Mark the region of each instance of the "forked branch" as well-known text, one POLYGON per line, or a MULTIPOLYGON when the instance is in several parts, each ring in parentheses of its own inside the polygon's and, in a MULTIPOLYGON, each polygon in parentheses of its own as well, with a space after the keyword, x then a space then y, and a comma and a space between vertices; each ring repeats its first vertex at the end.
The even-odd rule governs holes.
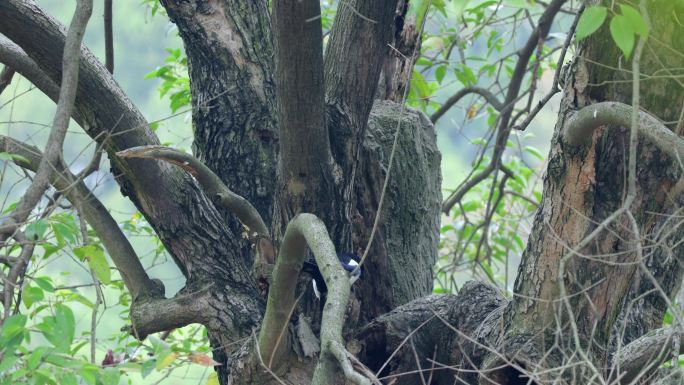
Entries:
POLYGON ((328 289, 327 298, 323 313, 321 327, 321 351, 318 363, 314 372, 312 384, 317 385, 327 384, 340 367, 348 379, 357 384, 371 384, 368 379, 354 371, 346 355, 342 334, 344 320, 351 287, 349 277, 338 261, 334 246, 322 221, 313 214, 298 214, 287 226, 273 274, 273 282, 270 291, 265 315, 258 341, 262 357, 271 362, 283 362, 279 360, 287 351, 287 343, 281 344, 279 336, 287 326, 290 312, 295 303, 295 291, 298 277, 308 248, 312 251, 328 289))

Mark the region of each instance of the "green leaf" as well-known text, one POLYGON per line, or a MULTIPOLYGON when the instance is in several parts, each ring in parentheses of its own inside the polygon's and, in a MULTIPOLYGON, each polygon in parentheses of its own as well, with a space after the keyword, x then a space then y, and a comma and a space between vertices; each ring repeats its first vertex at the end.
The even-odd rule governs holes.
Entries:
POLYGON ((579 20, 576 29, 576 36, 577 40, 581 40, 595 32, 603 23, 607 15, 607 9, 602 6, 591 6, 584 11, 579 20))
POLYGON ((121 375, 120 371, 116 368, 112 367, 109 367, 104 369, 102 373, 100 378, 103 385, 118 385, 121 375))
POLYGON ((55 245, 50 243, 44 242, 46 243, 41 243, 40 245, 44 250, 43 259, 47 258, 64 247, 64 244, 55 245))
POLYGON ((22 296, 22 300, 26 308, 30 308, 33 304, 40 301, 44 299, 44 293, 42 289, 38 287, 27 286, 23 289, 22 296))
POLYGON ((647 37, 649 32, 648 27, 642 15, 634 8, 628 5, 622 4, 620 6, 622 15, 627 19, 630 25, 634 32, 642 37, 647 37))
POLYGON ((539 160, 543 162, 544 160, 544 156, 539 150, 535 148, 530 146, 526 146, 524 149, 524 151, 530 154, 539 160))
POLYGON ((627 58, 630 56, 634 45, 635 37, 635 32, 629 20, 624 15, 615 15, 610 22, 610 31, 614 41, 627 58))
POLYGON ((40 219, 34 222, 33 222, 26 227, 25 233, 26 237, 30 240, 37 241, 42 239, 48 227, 48 223, 44 219, 40 219))
POLYGON ((0 362, 0 373, 4 373, 8 372, 9 369, 12 368, 18 359, 18 356, 17 356, 13 354, 5 354, 0 362))
POLYGON ((102 249, 95 245, 87 245, 74 249, 74 253, 82 260, 87 260, 90 267, 97 278, 99 280, 104 284, 109 284, 111 281, 111 273, 106 258, 102 249))
POLYGON ((36 326, 38 328, 49 342, 52 343, 59 352, 68 352, 74 337, 75 320, 73 313, 70 308, 62 304, 57 304, 55 307, 55 316, 45 317, 42 323, 36 326))
POLYGON ((75 243, 77 230, 65 224, 61 223, 52 223, 51 226, 57 238, 59 243, 67 243, 71 244, 75 243))
POLYGON ((78 373, 85 382, 90 385, 97 385, 97 379, 98 371, 97 367, 92 365, 88 364, 81 367, 78 371, 78 373))
POLYGON ((33 281, 42 289, 45 291, 50 292, 50 293, 55 291, 54 286, 53 286, 50 278, 48 277, 35 277, 33 281))
POLYGON ((177 353, 174 352, 169 349, 169 350, 162 351, 158 356, 156 362, 155 368, 159 371, 165 368, 175 361, 177 357, 177 353))
POLYGON ((77 378, 72 372, 66 371, 61 373, 60 374, 59 376, 60 384, 65 385, 77 385, 77 378))
POLYGON ((141 375, 144 380, 155 368, 156 366, 156 359, 151 359, 144 362, 143 362, 141 370, 141 375))
POLYGON ((445 76, 447 71, 446 66, 442 65, 443 66, 439 66, 435 71, 435 77, 438 83, 441 84, 445 76))
POLYGON ((0 337, 2 338, 2 341, 6 341, 19 334, 22 334, 25 330, 25 326, 27 319, 26 315, 18 314, 6 318, 2 326, 0 337))
POLYGON ((42 360, 49 348, 45 346, 38 347, 32 352, 27 361, 27 366, 29 370, 35 370, 42 362, 42 360))

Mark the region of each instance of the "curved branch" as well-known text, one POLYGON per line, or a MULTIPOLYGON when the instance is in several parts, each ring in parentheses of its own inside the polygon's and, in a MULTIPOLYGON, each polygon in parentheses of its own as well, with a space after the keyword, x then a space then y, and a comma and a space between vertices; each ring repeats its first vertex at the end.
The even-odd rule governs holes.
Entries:
MULTIPOLYGON (((133 299, 137 298, 142 294, 147 294, 155 291, 156 287, 145 271, 136 253, 116 222, 107 210, 82 181, 75 176, 60 162, 55 168, 51 183, 58 190, 74 205, 80 204, 85 219, 94 229, 121 275, 123 280, 133 299)), ((15 164, 23 168, 36 172, 43 156, 38 149, 11 138, 0 135, 0 149, 5 152, 21 156, 13 158, 15 164)))
POLYGON ((0 62, 14 69, 33 84, 49 97, 54 100, 58 100, 59 90, 59 86, 43 72, 37 64, 18 46, 4 37, 0 35, 0 62))
POLYGON ((467 87, 460 90, 445 101, 439 109, 430 116, 430 119, 433 124, 438 120, 453 106, 466 96, 474 93, 481 96, 498 111, 500 111, 504 108, 504 104, 499 101, 493 93, 486 89, 479 87, 467 87))
POLYGON ((619 376, 619 384, 630 384, 636 377, 642 377, 656 369, 671 356, 671 349, 670 345, 675 337, 680 339, 679 343, 680 351, 676 354, 684 354, 684 334, 677 333, 675 329, 668 327, 654 330, 628 344, 619 352, 615 362, 616 367, 621 372, 613 371, 614 377, 619 376))
MULTIPOLYGON (((563 135, 564 142, 573 146, 579 146, 588 142, 591 138, 593 131, 600 126, 611 124, 627 127, 631 127, 632 107, 626 104, 615 102, 602 102, 587 106, 574 113, 565 124, 563 135)), ((639 116, 638 133, 669 156, 673 160, 684 164, 684 139, 680 137, 671 131, 655 117, 641 110, 639 116)))
POLYGON ((116 155, 122 158, 133 158, 154 159, 169 162, 182 168, 191 174, 200 184, 206 193, 211 197, 215 197, 221 205, 231 211, 248 230, 250 237, 263 238, 270 238, 268 228, 257 210, 249 201, 231 191, 214 172, 192 155, 171 148, 153 145, 154 146, 140 146, 117 152, 116 155))
POLYGON ((345 354, 342 334, 343 324, 351 287, 349 277, 346 272, 340 265, 336 255, 335 248, 322 221, 312 214, 298 214, 287 226, 273 274, 273 282, 269 293, 267 307, 258 341, 261 354, 269 359, 273 356, 272 362, 283 362, 279 358, 288 352, 287 343, 278 346, 279 336, 288 323, 291 310, 295 305, 295 291, 298 277, 305 258, 307 247, 312 251, 328 288, 328 293, 321 325, 321 353, 313 377, 312 384, 320 385, 329 383, 329 379, 333 377, 338 365, 342 368, 347 378, 357 384, 371 384, 368 379, 351 370, 345 354))

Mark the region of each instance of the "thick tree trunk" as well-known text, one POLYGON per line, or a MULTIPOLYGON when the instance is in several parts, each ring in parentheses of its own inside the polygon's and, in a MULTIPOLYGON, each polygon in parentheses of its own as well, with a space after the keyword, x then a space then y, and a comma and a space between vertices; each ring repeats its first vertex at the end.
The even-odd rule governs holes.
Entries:
MULTIPOLYGON (((587 145, 575 148, 564 141, 562 135, 573 112, 597 101, 612 100, 631 104, 632 87, 630 71, 616 71, 615 67, 631 67, 613 43, 606 26, 586 41, 568 71, 562 103, 552 142, 544 185, 544 197, 536 216, 533 230, 519 270, 514 290, 516 295, 506 311, 504 337, 499 347, 511 361, 530 371, 543 368, 558 368, 547 375, 549 379, 567 375, 587 381, 596 373, 607 377, 618 342, 627 343, 661 324, 667 305, 661 295, 674 296, 682 278, 682 247, 679 241, 684 233, 684 229, 673 216, 681 205, 681 170, 677 163, 642 138, 639 143, 637 165, 637 196, 630 208, 640 233, 634 233, 627 215, 620 215, 587 246, 572 252, 599 224, 623 206, 627 191, 629 144, 629 127, 603 126, 596 130, 587 145), (665 293, 655 292, 653 283, 639 271, 639 263, 645 264, 658 281, 665 293), (643 261, 637 259, 637 241, 641 242, 643 261), (567 292, 564 300, 558 280, 564 280, 567 292), (585 361, 580 366, 560 367, 574 361, 585 361), (574 359, 565 358, 569 351, 577 352, 574 359)), ((682 57, 667 52, 684 48, 680 35, 684 29, 671 19, 678 5, 651 0, 648 7, 653 27, 641 64, 641 74, 665 73, 684 64, 682 57)), ((641 108, 666 122, 679 121, 684 91, 681 85, 670 79, 641 78, 641 108)), ((503 369, 481 375, 481 382, 516 383, 510 364, 503 369)), ((486 366, 491 369, 507 362, 491 354, 486 366)))

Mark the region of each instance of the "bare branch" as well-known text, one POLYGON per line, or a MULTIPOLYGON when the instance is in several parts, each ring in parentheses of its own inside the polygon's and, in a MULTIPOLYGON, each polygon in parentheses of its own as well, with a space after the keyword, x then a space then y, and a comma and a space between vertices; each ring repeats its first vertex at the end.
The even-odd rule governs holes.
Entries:
POLYGON ((518 61, 513 71, 501 112, 498 121, 496 140, 491 161, 485 169, 462 183, 456 191, 444 201, 442 211, 448 213, 470 189, 487 178, 490 174, 498 169, 512 127, 509 126, 514 108, 515 103, 518 99, 521 86, 526 74, 529 60, 540 42, 547 38, 552 22, 566 0, 552 0, 540 17, 537 26, 529 37, 523 48, 518 51, 518 61))
POLYGON ((113 35, 112 16, 112 12, 113 0, 104 0, 104 17, 103 15, 104 23, 105 47, 105 66, 110 73, 113 73, 114 67, 114 58, 113 35))
POLYGON ((172 148, 160 146, 140 146, 118 152, 117 156, 124 158, 137 158, 161 160, 175 164, 191 174, 200 184, 206 193, 211 197, 216 197, 221 205, 230 210, 247 229, 251 237, 270 238, 269 231, 264 221, 254 206, 244 198, 231 191, 207 166, 191 155, 172 148))
POLYGON ((0 35, 0 62, 14 69, 52 99, 56 101, 59 95, 59 86, 43 72, 35 62, 18 46, 4 37, 0 35))
POLYGON ((504 108, 504 104, 499 101, 493 93, 486 89, 474 86, 472 87, 467 87, 460 90, 445 101, 439 109, 430 116, 430 120, 435 123, 452 107, 460 101, 464 97, 470 94, 477 94, 481 96, 498 111, 500 111, 504 108))
MULTIPOLYGON (((571 116, 566 124, 563 135, 565 143, 575 146, 586 144, 595 129, 601 126, 612 124, 624 127, 631 127, 632 106, 616 102, 601 102, 582 108, 571 116)), ((671 131, 655 117, 646 112, 641 111, 638 118, 639 122, 638 127, 639 134, 656 146, 673 160, 680 163, 684 162, 684 139, 675 134, 671 131)))
MULTIPOLYGON (((585 4, 582 4, 578 10, 576 16, 564 42, 559 58, 556 64, 556 69, 554 73, 554 77, 550 91, 546 94, 528 114, 522 124, 513 127, 517 130, 525 130, 536 116, 556 93, 560 92, 561 80, 564 81, 561 77, 565 75, 563 71, 564 64, 567 51, 571 44, 580 18, 583 13, 585 8, 585 4)), ((529 96, 532 97, 533 93, 529 96)))
POLYGON ((16 223, 22 223, 27 219, 30 213, 40 200, 52 177, 55 165, 59 163, 62 155, 62 149, 75 99, 78 82, 81 43, 87 23, 92 12, 92 0, 78 0, 75 12, 67 34, 62 60, 63 74, 60 88, 59 99, 51 130, 46 147, 45 152, 32 183, 21 198, 16 207, 6 220, 16 223))
MULTIPOLYGON (((84 183, 75 176, 61 162, 56 166, 50 182, 59 191, 74 205, 79 205, 85 219, 97 233, 101 241, 121 275, 127 288, 135 300, 142 294, 152 293, 156 288, 155 284, 150 280, 133 248, 109 212, 87 187, 84 183)), ((7 153, 20 155, 13 160, 19 166, 35 172, 38 170, 42 155, 38 149, 8 137, 0 136, 0 149, 7 153)))

